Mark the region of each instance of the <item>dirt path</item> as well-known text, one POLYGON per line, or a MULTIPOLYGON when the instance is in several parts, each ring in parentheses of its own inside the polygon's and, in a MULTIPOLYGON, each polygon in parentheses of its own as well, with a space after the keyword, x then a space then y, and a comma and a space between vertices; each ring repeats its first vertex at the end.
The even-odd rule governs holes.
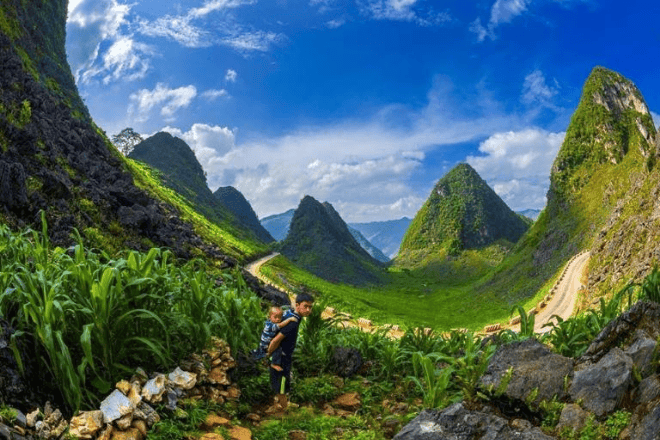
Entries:
POLYGON ((261 266, 281 253, 275 252, 268 255, 248 264, 245 268, 249 273, 258 278, 264 282, 270 284, 270 281, 265 278, 266 277, 261 276, 260 271, 261 266))
POLYGON ((536 315, 535 322, 535 332, 541 333, 550 331, 552 327, 548 327, 542 328, 544 324, 558 321, 552 317, 556 315, 565 320, 572 315, 577 298, 577 294, 582 285, 581 278, 585 267, 589 260, 590 256, 590 252, 586 252, 575 255, 568 264, 555 286, 555 292, 552 298, 544 308, 536 315))

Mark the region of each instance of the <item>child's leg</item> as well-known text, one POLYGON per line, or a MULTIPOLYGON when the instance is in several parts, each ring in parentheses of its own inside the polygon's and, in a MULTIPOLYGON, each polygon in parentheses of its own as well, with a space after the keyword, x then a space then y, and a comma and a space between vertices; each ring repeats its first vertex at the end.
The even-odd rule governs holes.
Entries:
POLYGON ((282 371, 281 363, 282 359, 282 350, 283 349, 279 348, 272 353, 272 357, 271 366, 274 369, 278 371, 282 371))

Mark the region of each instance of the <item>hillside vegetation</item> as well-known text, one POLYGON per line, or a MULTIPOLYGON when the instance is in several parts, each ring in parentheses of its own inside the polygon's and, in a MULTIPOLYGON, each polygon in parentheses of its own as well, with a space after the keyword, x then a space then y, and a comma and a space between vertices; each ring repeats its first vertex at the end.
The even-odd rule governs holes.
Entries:
POLYGON ((189 202, 164 188, 157 176, 122 156, 90 118, 78 94, 64 53, 67 1, 26 1, 11 0, 0 3, 0 63, 3 67, 0 76, 0 180, 0 218, 16 229, 29 225, 39 228, 41 210, 46 212, 51 238, 58 245, 73 244, 72 234, 77 228, 90 245, 113 254, 124 248, 147 250, 154 245, 171 248, 177 256, 188 258, 194 255, 205 255, 218 261, 230 256, 240 261, 265 252, 265 246, 254 239, 237 239, 234 232, 212 223, 197 213, 189 202))
POLYGON ((640 280, 657 261, 648 247, 646 252, 632 252, 648 245, 646 240, 659 235, 658 223, 653 220, 654 194, 658 194, 659 176, 654 166, 659 153, 654 141, 656 133, 647 107, 640 92, 631 81, 616 73, 601 67, 595 67, 585 84, 579 105, 571 119, 564 142, 553 165, 547 206, 530 229, 494 273, 476 287, 478 294, 495 294, 513 304, 548 289, 548 282, 571 257, 582 250, 590 250, 592 254, 589 271, 588 291, 593 298, 622 286, 631 279, 640 280), (617 237, 617 246, 627 242, 630 252, 620 253, 621 248, 606 244, 613 237, 617 237), (637 231, 632 227, 631 216, 639 220, 644 219, 637 231), (621 266, 614 270, 611 262, 615 259, 621 259, 621 266))

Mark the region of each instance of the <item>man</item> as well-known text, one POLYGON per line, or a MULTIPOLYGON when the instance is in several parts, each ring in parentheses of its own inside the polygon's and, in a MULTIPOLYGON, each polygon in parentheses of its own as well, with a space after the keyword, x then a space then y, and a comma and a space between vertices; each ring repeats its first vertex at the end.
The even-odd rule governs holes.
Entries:
POLYGON ((270 367, 270 375, 271 387, 276 394, 280 393, 282 378, 285 378, 285 392, 289 392, 290 388, 292 357, 296 345, 301 318, 311 315, 314 300, 312 296, 306 293, 297 294, 294 310, 289 310, 284 314, 283 321, 291 317, 297 319, 292 321, 280 330, 280 331, 271 341, 268 348, 268 356, 280 346, 282 350, 281 363, 282 370, 280 371, 270 367))

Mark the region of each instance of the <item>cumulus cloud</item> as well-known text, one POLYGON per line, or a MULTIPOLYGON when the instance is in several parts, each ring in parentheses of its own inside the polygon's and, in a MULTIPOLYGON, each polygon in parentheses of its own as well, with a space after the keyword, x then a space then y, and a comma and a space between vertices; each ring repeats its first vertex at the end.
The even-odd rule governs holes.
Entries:
POLYGON ((510 23, 516 17, 526 12, 532 0, 496 0, 491 9, 489 22, 484 26, 479 18, 472 22, 469 30, 477 34, 478 41, 484 41, 487 37, 492 40, 496 39, 495 29, 504 23, 510 23))
POLYGON ((565 136, 565 132, 554 133, 539 129, 533 128, 525 130, 495 133, 480 144, 479 151, 484 155, 478 156, 469 156, 466 160, 489 184, 512 209, 517 210, 532 208, 542 208, 546 201, 545 196, 549 187, 549 179, 551 167, 565 136))
POLYGON ((116 0, 74 0, 69 2, 68 8, 67 31, 67 42, 75 42, 75 44, 67 44, 67 50, 68 58, 77 81, 88 82, 99 76, 106 83, 118 79, 136 80, 145 76, 150 67, 149 59, 153 56, 155 51, 151 46, 135 41, 133 36, 126 29, 131 6, 120 3, 116 0), (107 48, 102 52, 101 47, 105 41, 107 48))
POLYGON ((135 117, 136 121, 143 122, 148 120, 153 109, 159 107, 161 116, 168 120, 173 120, 174 113, 179 109, 189 106, 192 101, 197 95, 197 90, 193 85, 185 86, 174 89, 169 88, 165 83, 158 83, 153 90, 143 89, 129 96, 130 103, 128 112, 135 117))

